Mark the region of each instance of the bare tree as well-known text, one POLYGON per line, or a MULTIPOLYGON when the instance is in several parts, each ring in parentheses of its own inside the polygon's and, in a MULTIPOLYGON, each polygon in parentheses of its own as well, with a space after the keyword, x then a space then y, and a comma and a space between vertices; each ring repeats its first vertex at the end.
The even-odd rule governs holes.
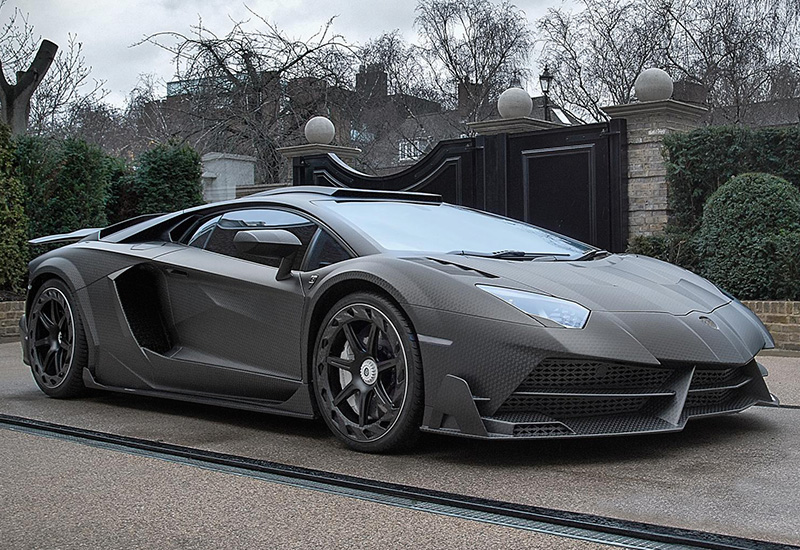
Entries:
POLYGON ((537 23, 544 42, 541 64, 547 64, 557 76, 553 83, 553 97, 580 116, 602 121, 606 117, 599 107, 610 104, 625 103, 632 97, 634 80, 643 69, 658 64, 662 57, 662 49, 666 28, 663 12, 656 7, 651 0, 580 0, 581 11, 571 12, 563 8, 552 9, 537 23))
POLYGON ((398 144, 403 141, 418 147, 417 154, 425 153, 425 145, 417 137, 417 131, 424 133, 424 122, 429 114, 440 113, 442 99, 431 75, 427 63, 422 61, 416 48, 405 41, 399 31, 395 30, 381 35, 369 41, 358 49, 357 56, 360 65, 356 80, 354 100, 348 103, 351 108, 350 116, 353 126, 351 145, 361 148, 363 153, 357 161, 358 169, 371 173, 384 173, 397 168, 398 144))
POLYGON ((361 67, 380 67, 387 75, 387 90, 389 94, 410 96, 422 98, 434 101, 441 101, 441 96, 435 87, 427 64, 420 59, 419 51, 405 41, 398 29, 372 39, 358 49, 357 54, 361 67))
POLYGON ((258 178, 267 183, 280 181, 282 160, 275 149, 297 141, 303 124, 314 114, 325 114, 339 89, 352 82, 352 53, 342 37, 332 33, 332 20, 306 40, 292 39, 271 22, 251 11, 253 21, 236 22, 226 35, 219 36, 199 22, 189 36, 174 31, 155 34, 143 40, 170 51, 174 56, 178 81, 168 84, 168 96, 163 106, 172 127, 179 126, 181 135, 203 151, 214 149, 255 155, 257 159, 258 178), (259 27, 251 30, 251 22, 259 27))
MULTIPOLYGON (((16 111, 15 133, 26 130, 33 133, 69 133, 70 117, 75 110, 100 102, 105 95, 102 81, 90 81, 91 68, 85 64, 81 44, 74 35, 70 35, 66 49, 59 50, 55 44, 37 36, 26 15, 16 9, 0 32, 0 77, 1 83, 0 102, 8 121, 12 120, 11 110, 17 109, 14 104, 28 104, 16 111), (9 85, 6 74, 16 74, 16 86, 9 85), (22 117, 27 122, 23 130, 22 117)), ((0 2, 0 9, 5 4, 4 0, 0 2)))
POLYGON ((527 58, 533 43, 532 32, 524 13, 506 1, 496 4, 486 0, 421 0, 417 7, 416 23, 421 41, 421 58, 427 62, 440 94, 449 101, 449 107, 458 106, 458 93, 461 93, 461 108, 465 110, 467 120, 479 120, 493 113, 493 109, 488 108, 488 99, 495 97, 506 88, 513 77, 527 75, 527 58))
POLYGON ((700 85, 707 95, 712 112, 734 112, 733 122, 740 120, 741 108, 751 103, 795 94, 799 74, 800 24, 796 3, 792 0, 642 0, 601 2, 597 0, 580 0, 579 10, 552 9, 538 23, 543 42, 540 64, 549 63, 559 76, 554 83, 556 99, 573 110, 595 120, 604 120, 600 106, 628 102, 632 97, 634 79, 645 67, 654 66, 667 70, 673 78, 700 85))
POLYGON ((40 85, 55 57, 58 49, 57 45, 47 40, 43 41, 39 47, 35 57, 26 71, 21 69, 32 51, 26 51, 29 41, 28 25, 26 20, 21 30, 16 24, 17 10, 9 23, 5 26, 0 34, 0 44, 5 45, 5 52, 0 50, 0 103, 3 107, 0 111, 0 120, 10 125, 13 134, 21 134, 27 131, 29 117, 31 109, 31 99, 35 91, 40 85), (10 84, 7 80, 3 71, 3 58, 7 59, 6 64, 16 68, 16 84, 10 84))
POLYGON ((664 13, 668 26, 668 45, 665 49, 664 54, 673 75, 701 85, 708 94, 708 102, 712 108, 727 107, 723 121, 739 123, 747 106, 756 102, 794 96, 795 89, 781 89, 781 81, 797 81, 800 71, 798 60, 800 24, 796 5, 792 1, 773 0, 675 0, 664 4, 664 13))

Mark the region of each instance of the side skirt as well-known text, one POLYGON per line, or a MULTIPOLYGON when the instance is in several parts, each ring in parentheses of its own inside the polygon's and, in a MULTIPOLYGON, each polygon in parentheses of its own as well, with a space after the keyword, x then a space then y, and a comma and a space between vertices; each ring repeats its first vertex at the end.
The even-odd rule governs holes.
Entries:
POLYGON ((310 412, 301 412, 305 410, 311 410, 310 394, 307 385, 302 385, 291 398, 282 403, 277 403, 268 401, 248 400, 241 400, 204 394, 195 394, 153 390, 136 389, 103 385, 96 381, 89 369, 83 368, 83 382, 87 388, 120 393, 162 398, 238 409, 306 419, 313 419, 317 416, 310 412))

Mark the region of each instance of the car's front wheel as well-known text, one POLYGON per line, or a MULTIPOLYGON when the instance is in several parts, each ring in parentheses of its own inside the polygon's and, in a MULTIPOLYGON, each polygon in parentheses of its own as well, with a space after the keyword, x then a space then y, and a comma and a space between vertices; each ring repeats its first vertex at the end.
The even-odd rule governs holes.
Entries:
POLYGON ((32 303, 28 323, 28 341, 32 372, 35 382, 43 392, 52 397, 65 398, 79 395, 84 389, 82 378, 83 367, 87 364, 87 347, 85 334, 75 300, 66 284, 57 279, 51 279, 42 285, 36 294, 32 303))
POLYGON ((334 305, 324 319, 316 339, 312 377, 315 396, 320 412, 332 432, 341 440, 353 449, 365 452, 388 452, 410 447, 418 438, 423 406, 422 369, 415 335, 403 312, 383 296, 372 293, 355 293, 344 298, 334 305))

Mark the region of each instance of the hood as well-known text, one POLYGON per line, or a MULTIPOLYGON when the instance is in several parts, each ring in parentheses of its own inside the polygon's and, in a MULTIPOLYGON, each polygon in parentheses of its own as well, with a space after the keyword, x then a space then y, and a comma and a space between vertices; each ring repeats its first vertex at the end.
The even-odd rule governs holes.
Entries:
MULTIPOLYGON (((430 256, 441 261, 463 266, 516 283, 516 287, 577 302, 591 310, 617 313, 628 312, 666 313, 681 316, 694 312, 707 313, 731 301, 710 282, 688 271, 668 263, 642 256, 632 255, 614 255, 596 260, 575 262, 563 261, 522 261, 447 255, 430 256)), ((497 281, 498 286, 509 284, 497 281)))

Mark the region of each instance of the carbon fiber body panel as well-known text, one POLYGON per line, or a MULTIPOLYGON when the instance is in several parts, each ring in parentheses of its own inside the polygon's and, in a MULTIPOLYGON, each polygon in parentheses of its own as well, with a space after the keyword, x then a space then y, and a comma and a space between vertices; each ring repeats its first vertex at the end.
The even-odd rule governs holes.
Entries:
MULTIPOLYGON (((591 261, 515 261, 444 254, 400 254, 379 249, 371 239, 319 203, 336 197, 313 189, 244 199, 143 220, 48 253, 31 262, 31 296, 48 276, 62 279, 68 283, 83 314, 90 354, 84 381, 95 388, 142 393, 308 417, 315 415, 309 388, 309 360, 319 322, 334 302, 349 292, 368 290, 385 294, 405 313, 418 338, 423 367, 425 409, 422 429, 463 436, 490 438, 574 437, 680 430, 691 418, 740 411, 756 403, 773 401, 754 358, 761 349, 773 345, 758 317, 707 281, 675 266, 644 257, 615 255, 591 261), (276 281, 277 268, 192 247, 175 240, 172 229, 233 209, 275 207, 301 214, 335 237, 354 257, 276 281), (533 292, 577 302, 591 311, 584 327, 577 330, 550 326, 478 288, 477 284, 533 292)), ((24 354, 30 352, 23 333, 24 354)))

